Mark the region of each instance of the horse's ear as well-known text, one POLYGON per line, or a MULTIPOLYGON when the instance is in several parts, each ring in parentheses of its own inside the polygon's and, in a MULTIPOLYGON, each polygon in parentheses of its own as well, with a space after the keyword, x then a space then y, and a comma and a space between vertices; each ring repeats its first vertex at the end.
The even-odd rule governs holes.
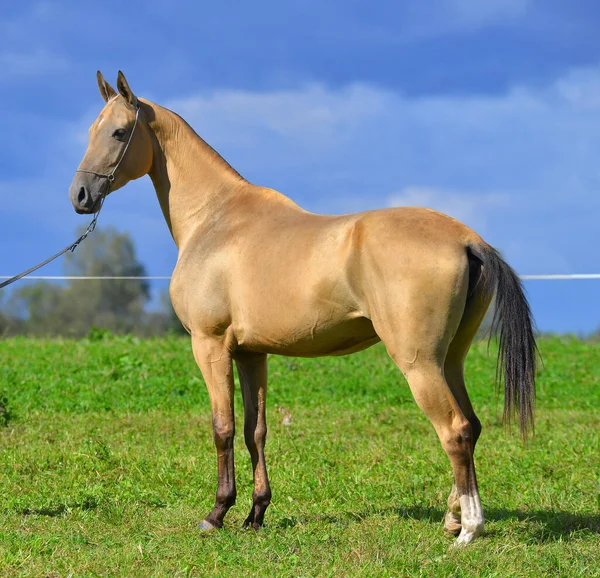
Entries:
POLYGON ((108 102, 108 100, 116 95, 116 91, 113 88, 104 78, 101 72, 98 69, 97 74, 97 80, 99 89, 102 97, 105 102, 108 102))
POLYGON ((134 106, 137 106, 137 97, 133 93, 129 86, 127 81, 123 73, 119 70, 117 81, 117 88, 119 92, 128 102, 134 106))

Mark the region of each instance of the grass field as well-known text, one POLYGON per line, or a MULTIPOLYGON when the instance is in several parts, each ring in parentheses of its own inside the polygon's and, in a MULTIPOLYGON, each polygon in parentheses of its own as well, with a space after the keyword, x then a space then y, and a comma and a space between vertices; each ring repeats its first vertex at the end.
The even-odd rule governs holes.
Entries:
MULTIPOLYGON (((475 457, 486 519, 486 534, 464 550, 450 549, 454 539, 442 532, 442 516, 452 481, 449 463, 429 423, 416 407, 407 386, 380 346, 350 357, 309 360, 270 358, 268 465, 274 496, 263 530, 257 532, 240 529, 251 503, 251 464, 239 433, 236 449, 238 500, 221 531, 203 536, 195 526, 213 505, 216 473, 208 397, 186 338, 146 340, 97 336, 79 341, 16 339, 0 341, 0 389, 7 400, 8 413, 0 413, 0 576, 448 576, 600 576, 600 345, 556 338, 539 341, 545 364, 539 377, 536 437, 524 448, 517 433, 507 434, 500 423, 501 408, 493 389, 495 355, 487 355, 485 343, 474 346, 467 362, 467 384, 484 429, 475 457)), ((236 398, 238 433, 243 431, 240 395, 236 398)))

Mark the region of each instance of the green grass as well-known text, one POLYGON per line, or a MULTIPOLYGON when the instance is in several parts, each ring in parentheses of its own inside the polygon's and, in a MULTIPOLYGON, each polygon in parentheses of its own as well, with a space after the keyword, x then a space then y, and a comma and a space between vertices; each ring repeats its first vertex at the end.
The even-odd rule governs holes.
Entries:
MULTIPOLYGON (((486 520, 486 534, 464 550, 451 549, 453 540, 442 532, 442 515, 452 481, 449 463, 429 423, 416 407, 407 386, 380 346, 350 357, 311 360, 270 358, 267 460, 274 496, 263 530, 257 533, 240 529, 251 503, 251 463, 239 434, 236 449, 238 501, 227 517, 224 530, 204 536, 195 527, 213 505, 216 480, 216 459, 212 441, 208 396, 186 339, 174 338, 140 341, 129 337, 74 341, 17 339, 0 341, 0 398, 6 396, 8 413, 0 413, 0 559, 0 576, 473 576, 600 576, 600 345, 559 338, 540 340, 545 363, 539 378, 536 437, 524 448, 517 433, 506 433, 500 421, 501 407, 493 391, 494 355, 487 356, 485 343, 474 347, 467 361, 467 381, 473 402, 484 428, 475 456, 486 520), (289 411, 293 417, 290 426, 283 425, 282 415, 289 411)), ((238 432, 242 431, 241 398, 236 398, 238 432)))

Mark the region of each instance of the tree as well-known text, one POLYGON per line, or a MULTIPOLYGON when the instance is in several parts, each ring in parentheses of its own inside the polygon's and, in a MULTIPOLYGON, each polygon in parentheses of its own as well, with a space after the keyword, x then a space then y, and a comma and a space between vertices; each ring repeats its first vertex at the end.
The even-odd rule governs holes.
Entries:
MULTIPOLYGON (((85 332, 92 325, 120 332, 130 331, 140 324, 144 311, 144 307, 150 296, 148 282, 140 279, 119 280, 95 279, 83 281, 72 281, 68 288, 68 296, 71 304, 77 311, 79 325, 85 327, 85 332)), ((65 260, 65 275, 95 276, 100 277, 121 276, 138 277, 147 275, 145 267, 136 259, 134 243, 127 233, 118 233, 113 227, 96 233, 88 242, 82 244, 75 252, 68 254, 65 260)))
MULTIPOLYGON (((89 280, 73 280, 64 285, 41 283, 24 285, 16 290, 9 300, 8 311, 12 317, 25 320, 26 332, 41 335, 56 334, 79 336, 86 334, 93 326, 119 332, 129 332, 142 324, 145 305, 149 298, 149 287, 147 281, 139 279, 121 280, 93 279, 89 280)), ((64 263, 65 274, 71 276, 90 276, 94 277, 123 276, 137 277, 146 275, 145 267, 137 260, 133 241, 127 233, 120 233, 111 227, 97 232, 73 252, 66 255, 64 263)))
POLYGON ((64 297, 65 287, 47 282, 37 282, 32 284, 26 284, 16 289, 9 299, 6 309, 9 319, 7 326, 10 332, 15 332, 17 320, 21 320, 20 329, 25 329, 25 332, 43 335, 55 333, 54 328, 64 326, 62 309, 65 301, 64 297))

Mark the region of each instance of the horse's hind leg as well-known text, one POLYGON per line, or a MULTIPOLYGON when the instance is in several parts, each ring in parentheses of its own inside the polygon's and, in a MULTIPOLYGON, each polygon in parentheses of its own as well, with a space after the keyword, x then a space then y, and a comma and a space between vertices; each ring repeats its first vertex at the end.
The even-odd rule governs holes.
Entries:
MULTIPOLYGON (((445 365, 445 374, 448 385, 465 418, 467 419, 471 427, 472 441, 471 461, 473 461, 473 454, 476 444, 481 432, 481 424, 473 409, 464 384, 463 367, 462 362, 447 359, 445 365)), ((459 535, 462 528, 462 523, 460 493, 455 482, 447 501, 447 510, 444 521, 444 529, 449 533, 453 535, 459 535)), ((477 489, 476 482, 474 466, 472 475, 474 488, 477 489)))
POLYGON ((264 449, 267 432, 266 417, 267 356, 263 354, 242 353, 235 356, 241 387, 244 405, 245 418, 244 431, 246 445, 251 456, 254 480, 253 503, 250 513, 244 523, 244 527, 250 526, 257 530, 262 525, 265 513, 271 499, 271 491, 267 473, 264 449))
MULTIPOLYGON (((464 375, 464 363, 467 353, 488 308, 490 299, 480 295, 474 295, 467 302, 463 316, 457 332, 451 343, 445 360, 444 371, 447 383, 462 412, 471 425, 473 437, 473 452, 482 430, 481 423, 474 411, 466 389, 464 375)), ((452 490, 448 498, 448 509, 446 513, 444 525, 445 531, 457 536, 461 530, 461 509, 459 495, 456 485, 453 485, 452 490)))
POLYGON ((454 486, 453 499, 460 507, 460 533, 457 544, 467 544, 482 533, 484 522, 477 484, 473 458, 473 452, 475 436, 474 428, 463 412, 446 381, 441 364, 428 362, 414 363, 411 368, 403 367, 404 372, 416 402, 431 421, 450 460, 454 474, 454 486))
POLYGON ((469 280, 467 259, 453 269, 437 269, 435 278, 424 280, 411 286, 406 284, 402 294, 390 294, 378 296, 372 318, 375 329, 387 348, 390 355, 405 375, 416 402, 432 423, 449 458, 453 469, 456 490, 453 502, 460 506, 460 533, 457 544, 467 544, 482 533, 484 520, 478 491, 473 458, 473 451, 476 432, 468 416, 469 412, 458 388, 455 392, 445 377, 445 361, 451 344, 459 329, 466 305, 469 280))

